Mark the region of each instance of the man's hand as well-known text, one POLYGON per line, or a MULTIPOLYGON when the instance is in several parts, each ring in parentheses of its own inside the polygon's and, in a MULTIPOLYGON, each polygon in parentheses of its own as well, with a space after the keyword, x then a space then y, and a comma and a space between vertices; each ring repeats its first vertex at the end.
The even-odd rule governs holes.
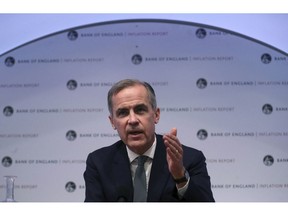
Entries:
POLYGON ((185 169, 183 165, 183 151, 182 146, 180 142, 177 137, 177 129, 173 127, 169 133, 163 135, 164 143, 166 147, 167 157, 168 167, 170 172, 174 179, 178 179, 184 176, 185 169))

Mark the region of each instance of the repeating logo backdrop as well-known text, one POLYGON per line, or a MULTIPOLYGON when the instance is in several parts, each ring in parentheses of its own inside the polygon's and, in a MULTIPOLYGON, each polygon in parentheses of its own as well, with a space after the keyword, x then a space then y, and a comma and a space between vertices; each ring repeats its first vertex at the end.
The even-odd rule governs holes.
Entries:
POLYGON ((107 92, 114 82, 125 78, 135 78, 147 81, 155 88, 161 113, 160 123, 156 127, 158 133, 168 132, 173 126, 178 128, 179 137, 183 144, 199 149, 205 154, 213 191, 216 201, 288 201, 288 98, 288 54, 254 39, 226 30, 195 23, 165 20, 123 20, 95 24, 66 30, 31 42, 0 56, 0 199, 5 199, 5 182, 2 176, 11 175, 17 176, 15 183, 15 200, 20 201, 83 201, 85 188, 83 174, 88 153, 98 148, 112 144, 120 138, 110 126, 106 101, 107 92))

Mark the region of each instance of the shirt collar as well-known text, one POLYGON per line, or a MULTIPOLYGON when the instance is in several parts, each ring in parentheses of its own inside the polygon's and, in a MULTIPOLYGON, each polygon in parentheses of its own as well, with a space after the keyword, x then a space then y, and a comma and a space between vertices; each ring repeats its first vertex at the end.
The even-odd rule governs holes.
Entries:
MULTIPOLYGON (((143 155, 147 156, 152 159, 153 159, 155 152, 157 140, 155 135, 154 141, 152 145, 143 155)), ((130 162, 130 163, 136 159, 139 155, 130 150, 127 146, 126 144, 126 147, 128 155, 130 162)))

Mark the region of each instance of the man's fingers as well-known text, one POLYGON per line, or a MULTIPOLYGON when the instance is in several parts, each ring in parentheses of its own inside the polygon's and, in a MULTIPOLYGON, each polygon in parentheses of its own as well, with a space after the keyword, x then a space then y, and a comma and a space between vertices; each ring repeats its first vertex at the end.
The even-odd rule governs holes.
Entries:
POLYGON ((177 128, 172 128, 170 132, 172 135, 177 136, 177 128))

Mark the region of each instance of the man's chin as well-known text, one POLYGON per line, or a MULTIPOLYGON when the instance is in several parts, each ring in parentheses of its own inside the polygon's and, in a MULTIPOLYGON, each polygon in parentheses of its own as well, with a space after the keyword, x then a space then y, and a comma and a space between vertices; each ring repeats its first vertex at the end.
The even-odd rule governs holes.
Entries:
POLYGON ((143 139, 130 139, 129 138, 128 143, 132 146, 144 145, 144 143, 145 143, 143 139))
POLYGON ((145 153, 146 149, 147 151, 147 147, 145 143, 144 141, 143 143, 143 139, 142 141, 132 141, 128 143, 128 146, 130 150, 140 155, 144 153, 145 153))
POLYGON ((129 146, 133 147, 131 146, 136 147, 145 145, 145 141, 142 137, 141 139, 139 138, 140 139, 132 138, 133 139, 129 138, 128 141, 129 146))

